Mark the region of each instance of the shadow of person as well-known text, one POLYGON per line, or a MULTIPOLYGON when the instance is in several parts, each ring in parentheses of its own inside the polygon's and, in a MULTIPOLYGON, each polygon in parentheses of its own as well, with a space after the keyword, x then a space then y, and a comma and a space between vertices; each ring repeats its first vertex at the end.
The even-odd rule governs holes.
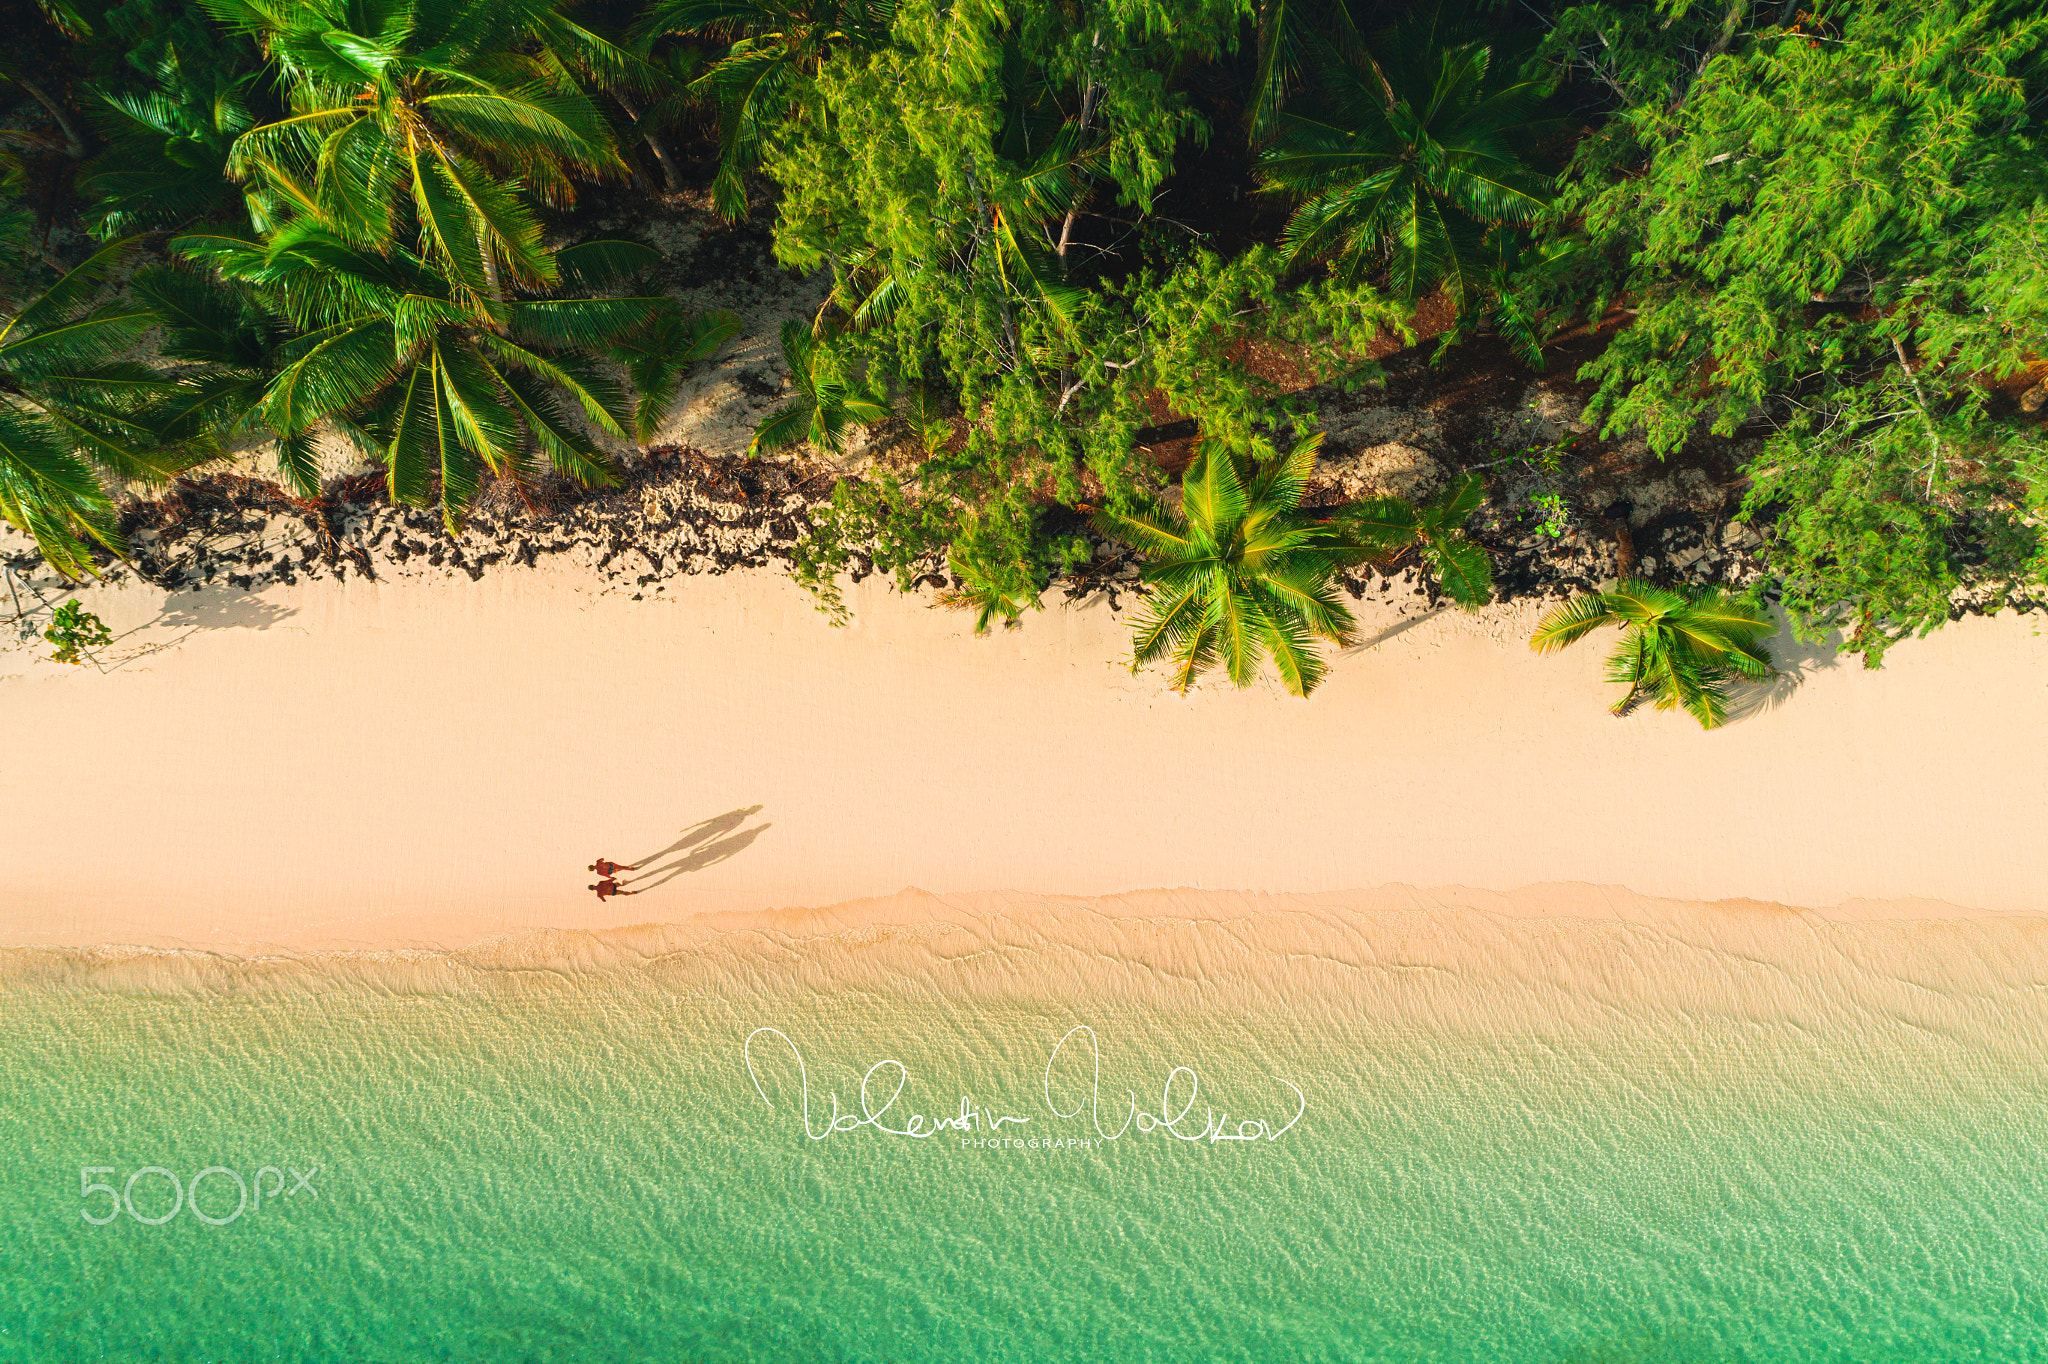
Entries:
POLYGON ((709 818, 685 829, 678 840, 660 851, 635 859, 631 866, 645 869, 649 864, 706 841, 731 832, 765 807, 758 804, 709 818))
POLYGON ((627 882, 636 894, 656 888, 684 874, 700 871, 729 859, 750 846, 772 824, 763 824, 703 845, 668 865, 651 869, 627 882))

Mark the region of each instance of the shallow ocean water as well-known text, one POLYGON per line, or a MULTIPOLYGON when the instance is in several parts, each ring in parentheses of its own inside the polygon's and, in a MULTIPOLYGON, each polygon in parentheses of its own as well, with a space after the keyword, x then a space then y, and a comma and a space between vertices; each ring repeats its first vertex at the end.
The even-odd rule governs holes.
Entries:
MULTIPOLYGON (((833 989, 797 988, 766 950, 695 973, 613 966, 390 976, 315 968, 282 982, 226 970, 170 985, 17 981, 0 994, 0 1360, 1431 1361, 1459 1364, 2048 1360, 2048 1007, 2039 988, 1979 985, 1961 1012, 1901 1018, 1856 973, 1793 983, 1781 1008, 1722 1009, 1654 992, 1529 1012, 1369 1008, 1352 995, 1271 982, 1250 993, 948 989, 882 969, 833 989), (881 1120, 830 1131, 832 1110, 860 1117, 862 1076, 881 1120), (906 1137, 911 1113, 963 1123, 972 1130, 906 1137)), ((1982 954, 1933 937, 1908 986, 1931 991, 1945 953, 1982 954)))

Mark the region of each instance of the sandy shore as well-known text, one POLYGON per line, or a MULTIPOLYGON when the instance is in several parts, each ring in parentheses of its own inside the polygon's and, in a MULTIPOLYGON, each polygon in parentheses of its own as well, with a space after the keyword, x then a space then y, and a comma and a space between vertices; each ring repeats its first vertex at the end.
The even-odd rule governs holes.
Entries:
MULTIPOLYGON (((924 890, 1102 895, 1159 887, 1313 893, 1403 884, 1511 889, 1541 882, 1593 883, 1686 900, 1747 899, 1816 907, 1918 899, 1998 915, 2041 911, 2048 850, 2037 829, 2048 791, 2048 644, 2030 617, 1969 620, 1898 650, 1873 674, 1779 640, 1793 677, 1736 724, 1710 735, 1677 714, 1610 719, 1598 647, 1539 659, 1524 644, 1537 607, 1402 616, 1383 608, 1313 701, 1211 686, 1184 700, 1124 670, 1125 624, 1104 608, 1046 610, 1017 631, 974 640, 964 619, 869 583, 851 594, 856 623, 836 631, 777 573, 675 580, 659 598, 600 591, 576 570, 536 570, 469 581, 308 584, 255 595, 100 589, 87 598, 120 634, 106 671, 56 668, 24 648, 0 652, 0 945, 130 943, 222 948, 453 945, 528 927, 602 928, 924 890), (638 859, 666 848, 643 895, 600 905, 585 888, 592 858, 638 859)), ((1927 904, 1882 913, 1947 915, 1927 904)))

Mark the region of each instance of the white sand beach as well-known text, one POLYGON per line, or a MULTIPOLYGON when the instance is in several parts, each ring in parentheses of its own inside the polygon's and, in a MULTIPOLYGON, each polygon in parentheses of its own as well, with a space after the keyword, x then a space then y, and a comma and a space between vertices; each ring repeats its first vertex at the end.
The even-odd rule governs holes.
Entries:
POLYGON ((869 581, 850 593, 854 624, 833 629, 800 590, 772 571, 680 578, 640 601, 574 568, 543 568, 465 579, 320 582, 251 595, 101 587, 84 595, 121 637, 98 669, 57 667, 26 646, 0 651, 0 945, 134 944, 222 949, 453 946, 532 927, 597 929, 926 890, 1096 896, 1158 888, 1315 894, 1402 885, 1511 891, 1538 883, 1582 883, 1683 900, 1751 899, 1866 916, 2039 913, 2047 883, 2048 644, 2035 617, 1972 618, 1894 650, 1878 673, 1779 638, 1787 680, 1718 733, 1675 713, 1609 717, 1598 641, 1546 658, 1525 646, 1536 605, 1405 615, 1367 603, 1364 636, 1311 701, 1211 684, 1184 699, 1125 667, 1126 623, 1104 607, 1049 607, 1018 630, 974 639, 965 618, 869 581), (663 848, 640 895, 599 904, 584 866, 598 856, 634 861, 663 848))

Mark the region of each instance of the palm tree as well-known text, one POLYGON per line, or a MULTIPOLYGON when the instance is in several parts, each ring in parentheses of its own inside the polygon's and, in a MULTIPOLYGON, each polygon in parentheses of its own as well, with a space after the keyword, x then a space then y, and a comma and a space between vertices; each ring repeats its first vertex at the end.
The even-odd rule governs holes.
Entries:
POLYGON ((0 314, 0 516, 34 539, 46 562, 67 577, 80 578, 97 572, 91 546, 121 553, 111 498, 101 476, 148 482, 162 481, 190 464, 183 451, 161 441, 162 403, 174 390, 164 375, 126 357, 155 320, 148 307, 132 302, 105 302, 109 281, 132 250, 132 239, 107 245, 23 306, 0 314))
POLYGON ((1601 625, 1619 624, 1623 635, 1608 660, 1607 680, 1628 689, 1612 711, 1623 716, 1644 699, 1653 699, 1659 710, 1683 708, 1708 729, 1724 723, 1730 685, 1739 680, 1757 682, 1773 675, 1772 659, 1760 641, 1776 630, 1775 621, 1755 604, 1714 589, 1669 590, 1638 580, 1627 580, 1610 591, 1585 594, 1547 614, 1532 637, 1530 647, 1541 653, 1565 648, 1601 625))
POLYGON ((1545 204, 1549 183, 1524 160, 1543 92, 1536 83, 1496 72, 1492 48, 1478 41, 1444 42, 1436 18, 1426 15, 1393 31, 1371 57, 1347 57, 1326 43, 1314 42, 1317 96, 1304 110, 1280 115, 1278 140, 1260 159, 1268 189, 1300 199, 1282 238, 1293 261, 1330 258, 1340 274, 1355 278, 1384 265, 1395 290, 1410 300, 1444 284, 1465 311, 1495 284, 1516 225, 1530 221, 1545 204))
POLYGON ((639 396, 635 409, 634 434, 643 445, 653 440, 660 421, 673 403, 683 377, 692 366, 715 355, 743 326, 740 317, 725 311, 688 316, 676 309, 666 308, 656 311, 648 321, 625 332, 607 347, 610 355, 623 364, 639 396))
POLYGON ((175 389, 166 404, 165 431, 177 437, 227 447, 244 438, 274 437, 280 474, 291 491, 304 498, 316 497, 320 490, 313 429, 282 435, 267 429, 260 413, 272 382, 279 374, 292 332, 248 284, 211 275, 184 262, 139 270, 130 285, 130 294, 148 306, 161 326, 157 353, 178 366, 175 389))
POLYGON ((1203 670, 1220 663, 1236 686, 1250 686, 1264 657, 1270 656, 1289 692, 1306 697, 1320 681, 1326 668, 1314 642, 1349 643, 1355 622, 1339 598, 1335 579, 1343 558, 1357 551, 1301 512, 1300 506, 1321 434, 1299 441, 1288 454, 1262 460, 1236 454, 1211 442, 1183 475, 1181 506, 1135 514, 1099 513, 1101 528, 1131 543, 1152 560, 1144 575, 1154 597, 1136 627, 1133 671, 1160 658, 1172 658, 1175 690, 1185 692, 1203 670))
POLYGON ((1312 57, 1331 49, 1343 57, 1363 52, 1364 45, 1346 0, 1259 0, 1255 20, 1255 67, 1252 90, 1246 102, 1246 129, 1255 140, 1262 140, 1274 129, 1287 98, 1302 84, 1312 57))
POLYGON ((83 169, 79 189, 96 200, 83 215, 96 236, 108 237, 144 229, 176 229, 199 221, 226 221, 244 215, 244 195, 226 175, 235 139, 257 124, 244 96, 253 75, 232 77, 213 72, 207 86, 181 72, 173 51, 158 69, 155 90, 103 94, 95 119, 108 145, 83 169))
POLYGON ((558 205, 573 201, 575 178, 623 178, 627 173, 600 112, 567 69, 599 62, 600 52, 558 53, 549 43, 594 40, 580 29, 567 37, 550 0, 203 0, 213 15, 257 36, 281 70, 293 106, 289 117, 248 130, 234 143, 230 173, 257 182, 336 242, 373 253, 416 244, 418 256, 447 283, 449 300, 473 308, 503 295, 505 280, 528 289, 553 284, 560 278, 524 192, 558 205))
POLYGON ((1387 555, 1418 545, 1446 594, 1466 609, 1476 609, 1492 599, 1492 568, 1486 552, 1464 534, 1463 527, 1477 509, 1483 492, 1483 480, 1475 472, 1459 476, 1438 496, 1420 507, 1395 496, 1353 504, 1334 519, 1346 539, 1371 550, 1373 558, 1387 555))
POLYGON ((971 556, 955 552, 949 558, 949 569, 959 585, 939 591, 936 600, 940 606, 974 613, 974 634, 984 635, 999 619, 1006 629, 1018 627, 1025 609, 1043 610, 1042 588, 1031 585, 1029 570, 1020 568, 1022 579, 1013 573, 987 573, 971 556))
MULTIPOLYGON (((609 485, 616 472, 589 429, 623 439, 629 417, 625 394, 586 358, 652 324, 673 304, 658 297, 537 298, 490 304, 485 317, 426 258, 403 249, 376 255, 304 220, 258 241, 216 233, 176 238, 172 248, 247 286, 298 333, 278 349, 276 367, 250 417, 292 445, 325 421, 385 463, 392 498, 425 506, 437 481, 444 520, 455 530, 488 473, 521 482, 546 468, 584 485, 609 485)), ((586 243, 556 254, 561 276, 591 285, 647 263, 653 249, 624 241, 586 243)))
POLYGON ((720 113, 721 161, 713 185, 713 200, 720 213, 735 221, 748 211, 744 174, 760 162, 764 136, 787 110, 800 83, 815 72, 835 46, 871 46, 886 40, 895 8, 894 0, 658 0, 635 29, 642 48, 667 35, 710 38, 730 45, 689 87, 714 102, 720 113))
POLYGON ((891 412, 887 404, 837 373, 828 347, 805 324, 793 319, 783 322, 780 335, 782 351, 797 393, 795 399, 770 415, 757 429, 747 453, 753 455, 807 441, 820 453, 838 454, 843 448, 848 427, 885 420, 891 412))

